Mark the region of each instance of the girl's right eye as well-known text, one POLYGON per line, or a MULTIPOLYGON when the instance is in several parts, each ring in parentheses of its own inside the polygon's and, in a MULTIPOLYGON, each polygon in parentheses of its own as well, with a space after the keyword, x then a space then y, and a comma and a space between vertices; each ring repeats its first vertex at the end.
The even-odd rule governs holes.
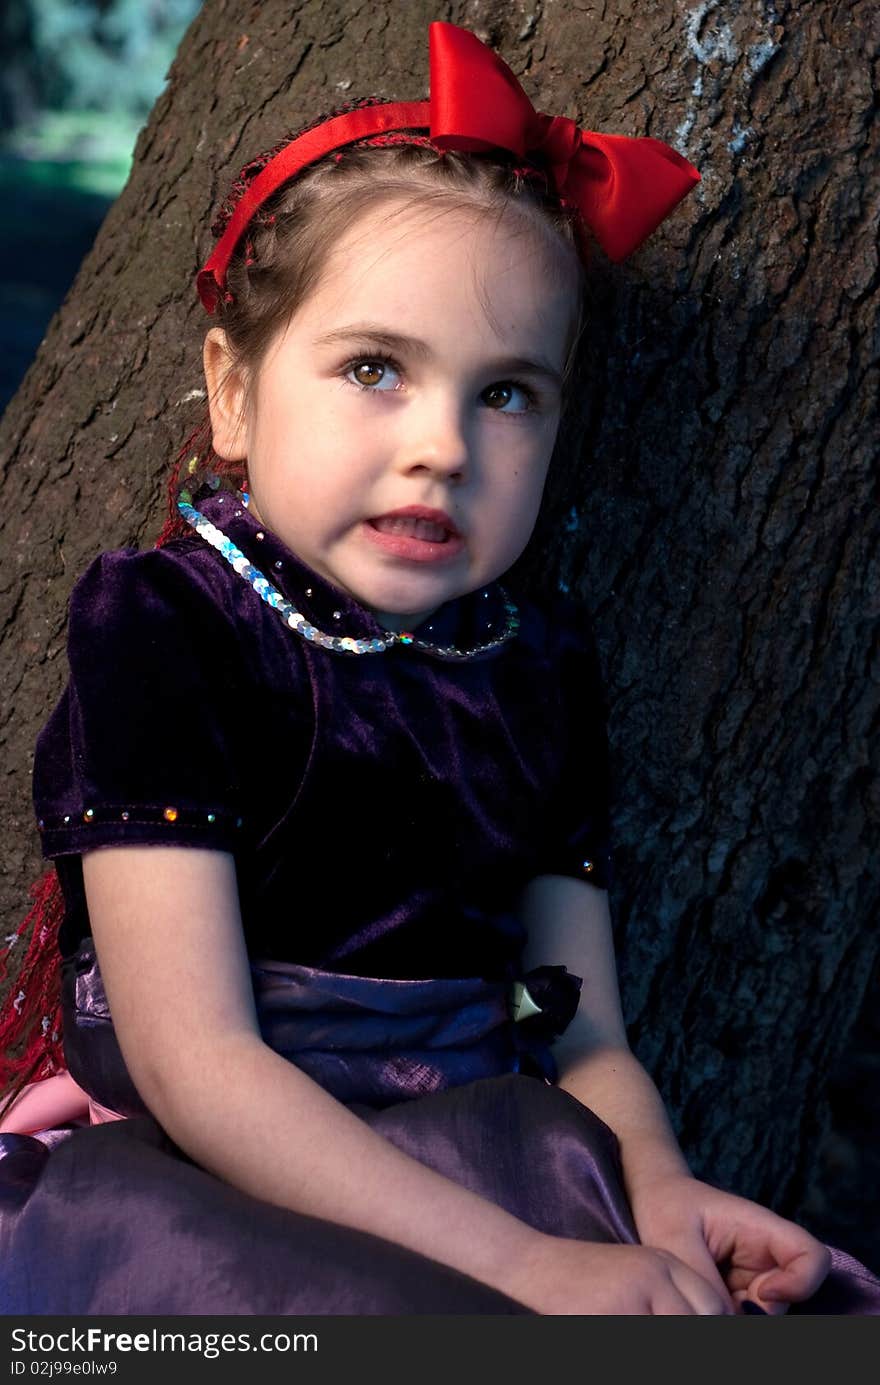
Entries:
MULTIPOLYGON (((374 375, 380 371, 382 381, 389 369, 398 374, 398 367, 391 357, 379 356, 361 357, 351 362, 345 367, 343 372, 344 378, 361 390, 377 392, 380 381, 349 379, 352 374, 365 368, 374 375)), ((400 388, 396 384, 393 389, 400 388)))

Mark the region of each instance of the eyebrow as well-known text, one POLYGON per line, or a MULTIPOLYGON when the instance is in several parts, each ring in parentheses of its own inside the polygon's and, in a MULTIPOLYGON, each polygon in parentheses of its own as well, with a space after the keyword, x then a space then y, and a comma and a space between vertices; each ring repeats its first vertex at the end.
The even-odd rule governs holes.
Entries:
MULTIPOLYGON (((345 325, 317 337, 313 342, 314 346, 331 345, 354 338, 367 339, 390 350, 402 353, 407 352, 423 360, 431 356, 431 348, 423 340, 398 333, 376 323, 363 322, 345 325)), ((563 382, 561 374, 545 360, 514 356, 510 356, 487 362, 488 368, 502 372, 508 371, 542 377, 561 387, 563 382)))

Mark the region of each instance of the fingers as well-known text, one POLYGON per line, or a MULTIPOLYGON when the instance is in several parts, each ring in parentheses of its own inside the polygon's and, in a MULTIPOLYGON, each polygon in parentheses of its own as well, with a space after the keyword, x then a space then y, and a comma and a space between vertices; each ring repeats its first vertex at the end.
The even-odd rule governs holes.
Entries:
POLYGON ((774 1311, 773 1305, 785 1304, 809 1298, 819 1287, 826 1277, 831 1265, 830 1249, 795 1226, 800 1235, 802 1248, 792 1256, 790 1246, 770 1245, 777 1259, 777 1266, 757 1276, 751 1284, 752 1294, 768 1312, 774 1311))
POLYGON ((711 1307, 708 1311, 714 1314, 721 1312, 732 1316, 735 1311, 733 1299, 702 1238, 692 1238, 673 1244, 666 1245, 660 1253, 668 1256, 671 1261, 690 1271, 701 1286, 699 1290, 701 1301, 705 1298, 704 1289, 706 1285, 714 1295, 713 1302, 720 1303, 721 1307, 711 1307))
POLYGON ((753 1313, 758 1312, 765 1313, 769 1315, 782 1315, 788 1311, 789 1304, 780 1302, 772 1303, 759 1301, 758 1293, 746 1289, 741 1291, 734 1292, 733 1297, 736 1314, 744 1315, 749 1312, 753 1313), (751 1305, 749 1308, 743 1305, 751 1305))
POLYGON ((728 1286, 736 1301, 743 1297, 753 1299, 769 1313, 785 1312, 790 1303, 808 1298, 817 1290, 827 1275, 831 1262, 830 1250, 803 1228, 759 1205, 737 1199, 737 1217, 727 1224, 724 1255, 731 1265, 725 1276, 728 1286))
POLYGON ((651 1301, 650 1315, 659 1316, 685 1316, 700 1315, 697 1310, 685 1295, 678 1291, 670 1284, 667 1288, 654 1294, 651 1301))
POLYGON ((718 1283, 712 1282, 676 1256, 668 1256, 670 1278, 685 1306, 679 1309, 679 1313, 705 1316, 734 1315, 733 1303, 717 1273, 714 1264, 709 1260, 713 1277, 718 1283))
POLYGON ((732 1298, 724 1281, 709 1253, 701 1247, 702 1252, 699 1257, 688 1255, 684 1263, 713 1289, 723 1305, 723 1311, 728 1314, 734 1314, 734 1306, 732 1298))

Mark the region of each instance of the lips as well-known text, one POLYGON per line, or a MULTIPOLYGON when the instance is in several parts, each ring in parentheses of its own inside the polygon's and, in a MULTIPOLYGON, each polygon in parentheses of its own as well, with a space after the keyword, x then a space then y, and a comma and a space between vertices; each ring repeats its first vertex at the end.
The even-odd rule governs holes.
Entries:
POLYGON ((387 515, 374 520, 362 522, 362 531, 367 541, 384 553, 389 559, 437 566, 451 564, 459 560, 465 549, 465 541, 460 535, 451 533, 440 527, 435 528, 432 521, 426 522, 418 518, 405 517, 400 527, 409 529, 426 523, 434 535, 443 534, 442 538, 424 538, 413 532, 395 532, 396 521, 387 515), (387 521, 388 528, 379 527, 387 521))
POLYGON ((413 505, 388 512, 369 521, 372 526, 380 532, 403 535, 431 542, 446 542, 449 536, 460 537, 457 527, 450 517, 444 511, 417 505, 413 505))
POLYGON ((425 519, 403 516, 382 516, 372 522, 374 527, 381 532, 404 535, 432 542, 446 542, 449 537, 449 530, 442 524, 425 519))

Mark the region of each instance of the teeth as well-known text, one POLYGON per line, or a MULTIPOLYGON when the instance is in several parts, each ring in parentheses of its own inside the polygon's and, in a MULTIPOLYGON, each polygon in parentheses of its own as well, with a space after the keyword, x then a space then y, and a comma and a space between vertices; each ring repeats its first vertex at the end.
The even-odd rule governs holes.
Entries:
POLYGON ((425 519, 403 516, 396 517, 383 517, 373 521, 374 527, 384 532, 408 535, 435 542, 442 542, 446 540, 448 531, 440 524, 425 519))

